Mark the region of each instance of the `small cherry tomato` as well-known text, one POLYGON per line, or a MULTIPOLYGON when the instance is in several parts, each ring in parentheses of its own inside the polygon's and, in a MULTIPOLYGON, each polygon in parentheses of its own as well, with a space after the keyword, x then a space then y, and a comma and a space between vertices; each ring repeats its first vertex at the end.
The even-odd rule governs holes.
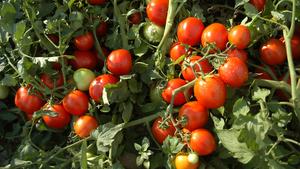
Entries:
POLYGON ((179 42, 177 42, 171 46, 169 54, 170 54, 170 57, 173 62, 174 62, 183 55, 188 55, 188 54, 191 50, 188 49, 183 45, 179 42))
POLYGON ((79 117, 76 121, 74 125, 74 130, 76 134, 77 135, 81 138, 83 138, 88 137, 91 133, 91 132, 95 130, 99 125, 95 117, 89 115, 86 115, 79 117))
POLYGON ((40 78, 41 78, 41 80, 49 89, 53 89, 54 87, 58 87, 62 86, 64 82, 62 73, 60 72, 57 73, 53 75, 47 74, 48 73, 43 73, 40 78))
POLYGON ((73 115, 77 115, 78 116, 82 115, 88 111, 89 101, 89 99, 87 95, 79 90, 75 90, 67 94, 63 99, 63 106, 67 112, 73 115))
POLYGON ((74 45, 75 45, 77 49, 85 51, 91 49, 94 45, 94 41, 93 34, 90 32, 88 32, 82 35, 78 35, 80 36, 75 37, 74 41, 74 45))
POLYGON ((89 4, 94 5, 102 5, 106 3, 106 0, 87 0, 89 4))
POLYGON ((119 49, 112 51, 108 56, 106 64, 108 69, 112 74, 117 75, 125 75, 130 73, 132 68, 132 57, 129 51, 125 49, 119 49))
MULTIPOLYGON (((228 33, 226 27, 222 24, 218 23, 215 23, 211 24, 204 29, 201 38, 201 43, 204 48, 207 44, 208 43, 215 43, 216 47, 217 48, 221 50, 222 50, 226 49, 226 45, 228 41, 228 33)), ((213 51, 215 50, 210 50, 213 51)))
MULTIPOLYGON (((299 60, 300 58, 300 35, 294 34, 294 35, 291 40, 292 55, 294 59, 299 60)), ((283 36, 282 38, 279 39, 284 43, 285 43, 283 36)))
POLYGON ((128 19, 129 23, 134 24, 136 25, 141 23, 142 17, 141 12, 136 12, 132 14, 128 17, 128 19))
POLYGON ((108 27, 108 23, 104 21, 100 21, 100 22, 96 30, 96 32, 97 36, 102 37, 106 35, 107 33, 108 27))
POLYGON ((46 109, 54 112, 58 114, 54 117, 52 117, 48 115, 44 115, 42 116, 43 120, 48 127, 56 129, 61 129, 65 127, 69 124, 70 120, 70 114, 66 112, 66 111, 62 105, 58 104, 50 106, 51 105, 46 105, 46 109))
POLYGON ((267 0, 250 0, 250 3, 255 6, 258 11, 260 11, 264 10, 265 5, 266 1, 267 0))
MULTIPOLYGON (((162 93, 162 97, 166 103, 170 104, 172 96, 173 91, 178 88, 186 84, 186 83, 183 79, 177 78, 176 78, 168 81, 166 88, 164 89, 162 93)), ((180 92, 175 95, 174 102, 173 104, 176 106, 182 105, 183 104, 187 102, 186 98, 185 97, 184 92, 180 92)), ((191 93, 191 90, 188 90, 187 94, 189 95, 186 97, 190 97, 191 93)))
POLYGON ((162 118, 160 117, 158 118, 154 121, 154 122, 152 126, 152 133, 154 137, 159 144, 163 144, 163 141, 169 136, 167 135, 173 136, 175 132, 176 129, 175 128, 171 122, 168 122, 167 126, 162 126, 166 128, 161 128, 160 125, 161 125, 160 123, 162 122, 162 118))
POLYGON ((243 49, 247 48, 247 47, 250 42, 251 38, 251 33, 247 26, 242 25, 238 25, 231 28, 231 29, 228 34, 228 39, 230 43, 234 45, 237 49, 243 49))
POLYGON ((228 57, 237 57, 244 61, 246 63, 248 59, 248 54, 245 50, 241 49, 235 49, 237 48, 228 50, 227 55, 228 53, 228 57))
POLYGON ((47 35, 50 40, 56 45, 60 44, 59 43, 59 37, 57 35, 53 34, 49 34, 47 35))
POLYGON ((193 46, 194 46, 200 43, 201 41, 201 36, 204 29, 204 24, 203 26, 202 20, 194 17, 188 17, 179 23, 177 30, 177 35, 179 42, 193 46))
POLYGON ((198 169, 198 168, 200 165, 199 159, 197 155, 193 153, 191 153, 197 157, 197 158, 190 156, 190 153, 189 155, 184 153, 178 153, 175 158, 175 168, 178 169, 198 169), (190 158, 194 158, 194 161, 191 162, 190 158), (193 163, 194 162, 196 163, 193 163))
POLYGON ((260 49, 260 56, 263 62, 269 65, 279 65, 284 63, 286 59, 286 51, 285 46, 280 40, 276 39, 270 39, 262 45, 260 49))
POLYGON ((70 63, 74 69, 84 68, 91 69, 91 70, 95 69, 98 63, 98 59, 95 53, 90 51, 80 51, 78 50, 74 52, 74 54, 75 58, 71 60, 70 59, 70 63))
POLYGON ((78 69, 74 72, 73 77, 74 80, 78 89, 82 91, 87 91, 89 88, 90 84, 95 78, 95 73, 90 70, 85 68, 82 68, 78 69))
POLYGON ((164 26, 166 23, 168 8, 168 0, 151 0, 150 3, 148 3, 146 10, 147 15, 150 21, 157 25, 162 26, 164 26))
POLYGON ((211 132, 205 129, 197 129, 192 132, 190 140, 190 145, 191 149, 197 153, 198 155, 203 156, 208 155, 214 152, 216 148, 216 142, 214 137, 211 133, 211 132))

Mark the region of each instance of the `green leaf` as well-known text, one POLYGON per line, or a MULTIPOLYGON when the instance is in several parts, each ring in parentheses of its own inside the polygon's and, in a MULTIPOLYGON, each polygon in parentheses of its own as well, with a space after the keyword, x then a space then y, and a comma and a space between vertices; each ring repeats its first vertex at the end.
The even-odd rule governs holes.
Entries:
POLYGON ((135 150, 139 151, 138 152, 142 150, 142 146, 136 143, 134 143, 135 150))
POLYGON ((130 119, 132 115, 133 109, 133 104, 129 101, 127 102, 125 102, 121 103, 121 105, 123 108, 122 118, 125 123, 127 123, 130 119))
POLYGON ((81 169, 87 169, 88 168, 87 165, 87 142, 85 139, 82 143, 81 148, 81 169))
POLYGON ((140 57, 144 55, 148 50, 148 45, 146 43, 142 42, 139 46, 140 47, 135 47, 133 50, 135 55, 140 57))
POLYGON ((169 154, 169 153, 172 154, 176 154, 181 151, 184 146, 184 144, 178 139, 180 138, 168 136, 164 141, 162 147, 164 153, 169 154))
POLYGON ((9 86, 16 86, 17 85, 17 81, 16 78, 12 77, 14 76, 10 74, 5 74, 4 78, 0 81, 0 85, 9 86))
POLYGON ((248 2, 250 1, 248 0, 235 0, 235 8, 239 8, 238 7, 243 5, 247 3, 248 2))
POLYGON ((258 14, 258 11, 257 10, 253 5, 249 3, 245 3, 244 6, 245 11, 246 15, 252 18, 253 17, 258 14))
POLYGON ((266 98, 269 94, 270 96, 270 90, 263 88, 256 87, 253 89, 252 100, 254 100, 256 101, 263 100, 265 103, 266 99, 266 98))
POLYGON ((280 20, 284 21, 285 19, 285 15, 277 11, 271 11, 271 13, 274 19, 279 20, 280 20))
POLYGON ((1 18, 0 21, 0 27, 1 27, 6 31, 10 33, 13 33, 15 20, 17 13, 17 12, 15 8, 12 4, 8 2, 4 2, 2 5, 2 7, 0 13, 1 18))
POLYGON ((249 113, 250 109, 246 101, 242 98, 241 98, 239 99, 235 102, 235 103, 233 107, 233 113, 236 118, 237 118, 241 115, 247 115, 249 113))
POLYGON ((17 44, 23 36, 26 29, 26 23, 23 21, 21 21, 17 23, 15 28, 14 39, 14 40, 17 44))
POLYGON ((196 3, 194 4, 193 5, 191 11, 191 16, 193 16, 197 18, 200 18, 202 21, 203 22, 207 21, 206 20, 206 19, 203 14, 203 10, 200 6, 200 5, 196 3))

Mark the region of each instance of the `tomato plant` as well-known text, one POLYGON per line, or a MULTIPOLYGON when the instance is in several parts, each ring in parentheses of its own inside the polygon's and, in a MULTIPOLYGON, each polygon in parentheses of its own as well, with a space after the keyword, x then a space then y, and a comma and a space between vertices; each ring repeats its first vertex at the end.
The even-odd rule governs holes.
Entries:
POLYGON ((77 135, 82 138, 87 137, 89 136, 91 132, 97 128, 99 124, 98 123, 95 117, 89 115, 86 115, 79 117, 76 121, 74 125, 74 130, 76 134, 77 135))
POLYGON ((88 111, 89 102, 88 100, 88 96, 84 93, 78 90, 74 90, 68 94, 63 98, 63 106, 65 110, 69 113, 73 115, 77 115, 78 116, 82 115, 88 111))

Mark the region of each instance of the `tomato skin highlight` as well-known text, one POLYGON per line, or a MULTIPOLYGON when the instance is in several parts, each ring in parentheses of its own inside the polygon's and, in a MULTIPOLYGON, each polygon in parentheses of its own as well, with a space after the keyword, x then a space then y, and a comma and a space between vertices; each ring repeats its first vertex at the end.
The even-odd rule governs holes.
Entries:
POLYGON ((125 75, 130 73, 132 68, 132 58, 131 54, 128 50, 124 49, 119 49, 112 51, 109 55, 106 62, 107 67, 110 72, 115 75, 125 75))
MULTIPOLYGON (((173 91, 178 88, 186 84, 186 83, 183 79, 177 78, 176 78, 168 81, 166 88, 163 90, 162 95, 163 100, 169 104, 170 104, 172 96, 173 91)), ((173 104, 176 106, 182 105, 182 104, 186 103, 187 100, 185 99, 184 92, 180 92, 175 95, 174 102, 173 104)), ((188 92, 188 98, 191 94, 190 89, 188 92)))
POLYGON ((94 45, 94 41, 93 34, 90 32, 88 32, 82 35, 78 35, 80 36, 75 37, 74 42, 75 47, 80 50, 84 50, 83 51, 91 49, 94 45))
POLYGON ((248 54, 245 50, 241 49, 235 49, 237 48, 228 50, 227 55, 228 53, 228 57, 237 57, 244 61, 246 64, 248 59, 248 54))
POLYGON ((74 54, 75 58, 71 60, 70 59, 70 63, 74 69, 84 68, 91 69, 91 70, 95 69, 98 63, 98 59, 95 53, 91 51, 80 51, 78 50, 74 52, 74 54))
POLYGON ((53 89, 54 87, 58 87, 62 86, 64 82, 62 73, 60 71, 54 78, 52 77, 48 74, 44 73, 40 76, 41 80, 49 89, 53 89))
POLYGON ((219 74, 219 75, 224 82, 232 87, 238 88, 242 86, 248 79, 248 68, 246 64, 240 58, 236 57, 231 57, 227 58, 224 64, 220 66, 218 70, 219 74))
POLYGON ((154 121, 154 122, 152 126, 152 129, 151 130, 154 137, 159 144, 163 144, 163 141, 169 136, 167 135, 173 136, 175 132, 176 129, 175 128, 171 122, 168 123, 169 127, 165 129, 163 129, 159 127, 161 122, 162 122, 162 118, 160 117, 158 118, 154 121))
POLYGON ((250 0, 250 3, 255 6, 258 11, 260 11, 264 10, 265 5, 266 1, 267 0, 250 0))
POLYGON ((198 169, 199 165, 200 167, 200 163, 198 160, 198 162, 194 164, 190 162, 189 162, 188 158, 188 154, 182 153, 178 153, 175 158, 175 168, 178 169, 198 169))
POLYGON ((88 97, 86 94, 78 90, 74 90, 68 94, 63 98, 63 105, 66 111, 71 114, 73 115, 77 115, 78 116, 82 115, 88 111, 89 102, 88 97))
POLYGON ((146 8, 146 12, 147 16, 148 17, 150 21, 159 26, 164 26, 166 23, 168 8, 168 0, 151 0, 148 4, 146 8))
POLYGON ((225 84, 219 76, 215 75, 207 77, 204 79, 203 80, 200 76, 196 81, 194 87, 194 94, 198 102, 207 108, 217 108, 224 105, 226 98, 226 88, 225 84))
POLYGON ((196 129, 201 128, 205 126, 208 120, 209 116, 208 110, 202 105, 198 102, 196 101, 192 101, 184 104, 179 110, 179 118, 183 118, 184 116, 187 118, 187 122, 185 126, 181 126, 190 131, 192 131, 196 129))
MULTIPOLYGON (((228 41, 228 33, 226 27, 222 24, 218 23, 215 23, 211 24, 204 29, 201 38, 201 43, 204 48, 207 44, 208 43, 215 43, 216 47, 221 50, 224 50, 228 41)), ((215 50, 210 50, 213 51, 215 50)))
POLYGON ((108 84, 114 84, 118 82, 119 80, 119 79, 112 75, 108 74, 104 74, 97 77, 90 83, 89 92, 91 98, 97 102, 101 102, 100 101, 102 98, 103 88, 108 84))
POLYGON ((203 156, 208 155, 214 152, 216 148, 216 142, 214 137, 211 133, 211 132, 205 129, 196 129, 198 130, 194 130, 191 135, 190 142, 191 149, 197 153, 198 155, 203 156))
POLYGON ((66 111, 62 105, 58 104, 50 106, 51 105, 46 105, 47 109, 49 110, 57 113, 57 115, 56 117, 52 117, 47 115, 43 115, 42 118, 47 126, 54 129, 61 129, 65 127, 69 124, 70 120, 70 114, 66 112, 66 111))
POLYGON ((81 138, 84 138, 89 136, 93 130, 95 130, 99 125, 95 117, 89 115, 86 115, 79 117, 76 121, 73 127, 76 134, 77 135, 81 138))
POLYGON ((285 46, 280 40, 271 38, 273 39, 270 39, 261 46, 260 51, 260 56, 263 62, 269 65, 279 65, 284 63, 286 59, 286 51, 285 46))
POLYGON ((188 17, 179 23, 177 30, 177 33, 178 41, 189 45, 194 46, 200 43, 201 41, 201 36, 204 29, 204 24, 203 26, 202 20, 194 17, 188 17))
POLYGON ((247 48, 247 47, 250 42, 251 38, 251 33, 247 26, 241 25, 236 25, 238 26, 234 26, 229 32, 228 35, 228 39, 231 44, 236 45, 234 46, 238 49, 243 49, 247 48))
MULTIPOLYGON (((183 55, 189 55, 187 54, 191 51, 189 49, 185 49, 187 48, 180 43, 181 42, 177 42, 173 44, 170 49, 169 54, 172 61, 174 62, 183 55)), ((181 61, 180 65, 182 63, 181 61)))

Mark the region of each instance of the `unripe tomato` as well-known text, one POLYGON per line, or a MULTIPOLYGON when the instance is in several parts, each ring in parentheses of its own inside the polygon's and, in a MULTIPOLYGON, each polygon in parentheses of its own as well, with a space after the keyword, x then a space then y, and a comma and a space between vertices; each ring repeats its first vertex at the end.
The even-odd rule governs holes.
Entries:
POLYGON ((69 124, 70 120, 70 114, 66 112, 66 111, 62 105, 58 104, 50 106, 51 105, 46 105, 46 109, 54 112, 58 114, 54 117, 52 117, 48 115, 44 115, 42 116, 43 120, 48 127, 55 129, 61 129, 65 127, 69 124))
POLYGON ((156 103, 161 103, 163 101, 161 95, 162 92, 160 87, 155 85, 151 86, 150 90, 149 95, 151 102, 156 103))
POLYGON ((147 15, 150 21, 157 25, 162 26, 164 26, 166 23, 168 8, 168 0, 151 0, 150 4, 149 2, 146 9, 146 11, 147 15))
POLYGON ((197 129, 192 132, 190 140, 190 145, 191 149, 197 153, 198 155, 203 156, 208 155, 214 152, 216 148, 216 142, 214 137, 211 133, 211 132, 205 129, 197 129))
POLYGON ((264 62, 269 65, 277 65, 282 64, 285 62, 286 58, 286 51, 285 46, 280 40, 276 39, 270 39, 262 45, 260 49, 260 56, 263 62, 264 62))
POLYGON ((90 70, 85 68, 82 68, 78 69, 74 72, 73 77, 74 80, 78 89, 82 91, 87 91, 89 88, 90 84, 95 78, 95 73, 90 70))
POLYGON ((236 25, 238 26, 234 26, 229 32, 228 35, 228 39, 230 43, 234 45, 237 49, 243 49, 247 48, 248 44, 250 43, 251 37, 251 33, 247 26, 241 25, 236 25))
POLYGON ((160 123, 162 122, 162 118, 160 117, 158 118, 154 121, 154 122, 152 126, 152 133, 154 137, 159 144, 163 144, 163 142, 169 135, 172 136, 174 135, 176 129, 175 128, 171 122, 167 122, 169 123, 167 124, 166 128, 160 128, 160 123))
POLYGON ((204 29, 204 24, 203 26, 202 20, 194 17, 188 17, 179 23, 177 30, 177 35, 179 42, 193 46, 194 46, 200 43, 201 41, 201 36, 204 29))
POLYGON ((109 55, 106 62, 107 67, 110 72, 115 75, 125 75, 130 73, 132 68, 132 57, 129 51, 125 49, 118 49, 113 51, 109 54, 109 55))
POLYGON ((194 160, 197 162, 193 163, 189 160, 190 155, 182 153, 178 153, 175 158, 175 168, 178 169, 199 169, 197 168, 201 165, 200 164, 199 160, 194 160))
POLYGON ((258 11, 260 11, 264 10, 265 5, 266 1, 267 0, 250 0, 250 3, 256 7, 258 11))
POLYGON ((107 33, 108 27, 108 23, 104 21, 100 21, 100 23, 97 28, 96 31, 97 36, 102 37, 106 35, 107 33))
POLYGON ((87 95, 79 90, 75 90, 67 94, 63 99, 63 105, 66 111, 70 114, 79 116, 85 114, 88 110, 89 103, 89 99, 87 95))
MULTIPOLYGON (((215 43, 216 47, 217 48, 221 50, 222 50, 226 49, 226 45, 228 41, 228 33, 226 28, 223 24, 217 23, 213 23, 206 27, 203 32, 201 38, 201 43, 204 48, 207 44, 208 43, 215 43)), ((213 51, 215 50, 210 50, 213 51)))
POLYGON ((197 62, 203 57, 199 56, 194 56, 190 57, 183 62, 185 63, 181 65, 181 68, 182 74, 185 80, 190 81, 194 80, 196 78, 194 72, 196 73, 198 73, 202 71, 205 74, 211 72, 213 69, 211 65, 210 64, 207 59, 201 60, 203 61, 197 62), (190 65, 194 64, 195 64, 194 66, 193 67, 190 65), (196 64, 195 63, 199 62, 196 64), (186 65, 187 64, 189 65, 186 65), (194 68, 194 71, 193 70, 194 68))
POLYGON ((91 132, 95 130, 99 125, 95 117, 89 115, 86 115, 79 117, 76 121, 74 125, 74 130, 76 134, 77 135, 81 138, 83 138, 88 137, 91 133, 91 132))
POLYGON ((8 97, 9 92, 9 88, 6 86, 0 85, 0 99, 4 99, 8 97))
MULTIPOLYGON (((170 54, 170 57, 173 62, 174 62, 183 55, 189 55, 187 54, 191 51, 188 49, 183 45, 179 42, 177 42, 171 46, 169 54, 170 54)), ((180 65, 182 63, 181 61, 180 65)))
POLYGON ((237 48, 228 50, 227 55, 228 53, 228 57, 237 57, 244 61, 246 63, 248 59, 248 54, 245 50, 241 49, 235 49, 237 48))
POLYGON ((44 105, 44 101, 41 99, 41 95, 39 93, 36 95, 33 93, 29 94, 29 87, 20 87, 16 93, 15 98, 15 104, 19 109, 23 111, 27 114, 32 114, 36 111, 40 110, 43 105, 44 105))
POLYGON ((78 35, 80 36, 75 37, 74 42, 75 47, 80 50, 85 50, 83 51, 91 49, 94 45, 94 41, 93 34, 90 32, 88 32, 82 35, 78 35))
POLYGON ((91 51, 80 51, 78 50, 74 52, 74 54, 75 58, 71 60, 70 59, 70 63, 74 69, 84 68, 91 69, 91 70, 95 69, 98 63, 98 59, 95 53, 91 51))
POLYGON ((49 74, 45 73, 42 74, 40 78, 41 78, 41 80, 49 89, 53 89, 54 87, 58 87, 62 86, 64 82, 62 73, 60 72, 59 72, 53 76, 49 74))
POLYGON ((163 36, 164 32, 164 28, 160 26, 156 25, 152 23, 148 23, 144 26, 143 30, 143 34, 146 40, 150 42, 151 43, 159 43, 161 40, 163 36))
POLYGON ((106 3, 106 0, 87 0, 89 4, 94 5, 102 5, 106 3))

